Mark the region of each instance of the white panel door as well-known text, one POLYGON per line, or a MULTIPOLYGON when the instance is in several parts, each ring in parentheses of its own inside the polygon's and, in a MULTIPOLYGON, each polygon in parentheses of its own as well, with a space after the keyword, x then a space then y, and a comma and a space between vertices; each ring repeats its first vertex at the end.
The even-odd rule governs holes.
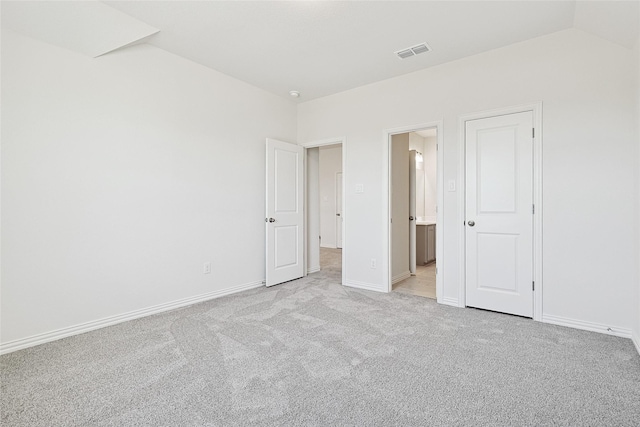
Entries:
POLYGON ((533 112, 519 113, 467 121, 465 128, 466 156, 466 220, 465 224, 466 252, 466 305, 479 308, 529 317, 533 315, 533 139, 533 112))
POLYGON ((411 150, 409 157, 409 270, 412 275, 416 275, 416 253, 417 249, 416 238, 416 193, 417 189, 416 182, 416 150, 411 150))
POLYGON ((266 148, 266 287, 302 277, 304 265, 303 260, 303 224, 304 220, 303 205, 303 147, 292 144, 267 138, 266 148))
POLYGON ((343 221, 342 196, 343 182, 343 175, 341 171, 336 174, 336 187, 335 191, 336 197, 336 248, 342 248, 342 239, 343 233, 342 229, 343 221))

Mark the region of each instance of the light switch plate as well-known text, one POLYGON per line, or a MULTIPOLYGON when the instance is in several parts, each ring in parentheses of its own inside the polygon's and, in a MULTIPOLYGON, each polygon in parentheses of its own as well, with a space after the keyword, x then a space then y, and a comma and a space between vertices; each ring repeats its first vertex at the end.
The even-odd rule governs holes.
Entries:
POLYGON ((355 192, 358 193, 364 193, 364 188, 363 184, 356 184, 355 188, 355 192))
POLYGON ((454 180, 449 180, 448 183, 448 188, 447 188, 449 192, 455 192, 456 190, 456 181, 454 180))

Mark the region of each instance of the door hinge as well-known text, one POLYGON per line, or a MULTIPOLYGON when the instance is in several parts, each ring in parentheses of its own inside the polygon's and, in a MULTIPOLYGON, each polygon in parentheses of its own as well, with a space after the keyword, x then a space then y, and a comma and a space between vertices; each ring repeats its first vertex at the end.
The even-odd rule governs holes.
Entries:
POLYGON ((435 270, 436 276, 438 273, 438 271, 437 266, 435 270))
POLYGON ((533 204, 532 207, 532 214, 535 214, 535 204, 533 204))
POLYGON ((535 138, 535 128, 532 128, 532 137, 535 138))
POLYGON ((532 281, 532 291, 535 291, 535 281, 532 281))
POLYGON ((438 148, 438 144, 436 144, 436 150, 440 149, 438 148))

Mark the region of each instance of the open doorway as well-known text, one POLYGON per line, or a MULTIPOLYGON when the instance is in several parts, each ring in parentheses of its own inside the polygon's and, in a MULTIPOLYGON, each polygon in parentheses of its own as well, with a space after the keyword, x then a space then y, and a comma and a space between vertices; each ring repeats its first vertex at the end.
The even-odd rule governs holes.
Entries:
POLYGON ((317 274, 333 282, 342 283, 343 273, 344 220, 343 177, 343 152, 344 146, 340 140, 332 143, 322 143, 316 146, 307 146, 306 153, 306 166, 307 242, 307 274, 317 274))
POLYGON ((439 217, 437 208, 439 199, 438 183, 439 171, 438 141, 441 136, 437 124, 430 127, 413 129, 396 133, 389 133, 389 212, 390 216, 389 243, 390 291, 405 293, 434 299, 438 298, 439 279, 437 275, 437 265, 441 264, 442 260, 437 249, 441 242, 438 238, 439 217))

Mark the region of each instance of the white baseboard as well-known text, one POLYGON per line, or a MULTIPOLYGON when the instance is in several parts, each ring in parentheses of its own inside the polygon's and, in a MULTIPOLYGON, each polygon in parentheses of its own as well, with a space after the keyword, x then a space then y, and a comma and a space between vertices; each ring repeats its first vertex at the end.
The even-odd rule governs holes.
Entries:
POLYGON ((410 277, 411 277, 411 275, 410 271, 406 271, 394 277, 392 277, 392 285, 397 283, 410 277))
POLYGON ((632 342, 633 342, 638 353, 640 354, 640 332, 632 334, 632 342))
POLYGON ((585 321, 550 315, 543 313, 542 320, 543 323, 547 323, 579 329, 627 338, 632 338, 632 333, 630 329, 606 325, 585 321))
POLYGON ((0 343, 0 354, 4 354, 53 341, 67 337, 80 334, 124 322, 172 310, 243 291, 259 287, 264 285, 264 281, 233 286, 228 288, 207 293, 145 308, 76 325, 11 341, 4 343, 0 343))
POLYGON ((352 281, 345 281, 344 286, 361 289, 378 292, 382 292, 385 293, 388 291, 385 289, 381 289, 380 285, 362 282, 352 281))
POLYGON ((320 266, 316 266, 318 267, 311 267, 307 269, 307 274, 311 274, 320 271, 320 266))
POLYGON ((444 297, 437 301, 440 304, 451 306, 455 307, 460 308, 459 302, 457 299, 448 297, 444 297))

